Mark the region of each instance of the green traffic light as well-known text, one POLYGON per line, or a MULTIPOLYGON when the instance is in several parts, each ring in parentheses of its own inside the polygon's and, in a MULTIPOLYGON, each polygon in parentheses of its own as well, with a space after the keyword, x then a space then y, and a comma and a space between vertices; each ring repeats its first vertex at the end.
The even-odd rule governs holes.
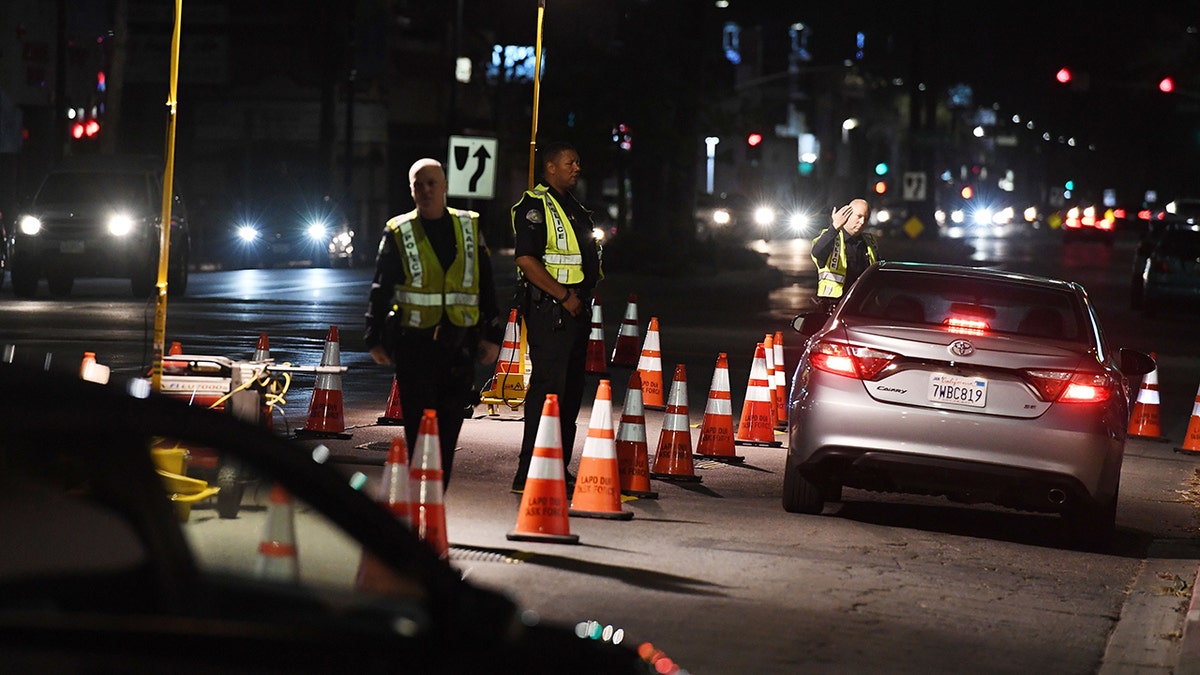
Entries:
POLYGON ((884 162, 881 162, 875 165, 875 173, 880 176, 884 175, 888 172, 889 168, 888 164, 884 162))
POLYGON ((1065 190, 1074 190, 1075 188, 1075 184, 1073 180, 1067 180, 1064 185, 1065 190))

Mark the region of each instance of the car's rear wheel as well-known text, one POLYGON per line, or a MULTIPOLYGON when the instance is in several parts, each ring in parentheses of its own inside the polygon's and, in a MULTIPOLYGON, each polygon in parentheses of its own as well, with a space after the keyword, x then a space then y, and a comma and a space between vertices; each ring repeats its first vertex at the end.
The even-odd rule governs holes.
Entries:
POLYGON ((1063 512, 1062 517, 1066 523, 1069 537, 1075 545, 1090 550, 1102 550, 1110 544, 1115 531, 1116 511, 1117 499, 1115 494, 1110 501, 1104 504, 1069 508, 1063 512))
POLYGON ((74 278, 68 274, 61 272, 55 272, 48 274, 47 278, 49 291, 52 296, 60 298, 70 296, 73 286, 74 278))
POLYGON ((785 469, 783 487, 782 504, 785 511, 793 513, 819 514, 824 506, 827 487, 820 485, 801 474, 799 470, 793 469, 785 469))
POLYGON ((38 273, 34 270, 24 265, 12 265, 10 271, 11 280, 14 293, 17 297, 30 298, 36 295, 39 279, 38 273))

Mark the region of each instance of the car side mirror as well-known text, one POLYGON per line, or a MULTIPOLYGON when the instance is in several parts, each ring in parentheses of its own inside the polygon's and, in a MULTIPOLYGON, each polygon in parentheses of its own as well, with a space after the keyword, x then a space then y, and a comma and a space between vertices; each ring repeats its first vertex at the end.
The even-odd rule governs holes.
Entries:
POLYGON ((820 330, 831 315, 827 312, 822 310, 814 310, 814 311, 803 313, 793 318, 792 323, 792 329, 806 337, 810 337, 820 330))
POLYGON ((1132 377, 1136 376, 1140 377, 1156 369, 1156 363, 1153 357, 1140 351, 1124 348, 1120 348, 1119 353, 1120 357, 1119 368, 1124 375, 1132 377))

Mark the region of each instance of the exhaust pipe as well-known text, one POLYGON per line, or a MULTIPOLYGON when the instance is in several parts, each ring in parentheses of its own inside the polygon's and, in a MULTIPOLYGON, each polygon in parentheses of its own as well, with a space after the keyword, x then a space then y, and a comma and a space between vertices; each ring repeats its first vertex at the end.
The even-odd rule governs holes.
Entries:
POLYGON ((1062 489, 1056 488, 1048 490, 1047 496, 1050 502, 1056 505, 1062 505, 1066 500, 1066 494, 1062 489))

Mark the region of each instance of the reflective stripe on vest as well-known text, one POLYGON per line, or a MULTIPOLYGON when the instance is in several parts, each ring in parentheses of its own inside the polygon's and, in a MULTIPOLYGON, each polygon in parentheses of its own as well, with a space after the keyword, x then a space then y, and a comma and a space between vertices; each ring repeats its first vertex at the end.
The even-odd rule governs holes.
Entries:
MULTIPOLYGON (((584 281, 583 258, 578 240, 565 210, 550 196, 547 186, 539 185, 525 195, 541 200, 543 204, 543 212, 547 219, 547 238, 543 260, 548 272, 561 284, 577 284, 584 281)), ((515 204, 512 211, 515 215, 515 204)))
POLYGON ((393 233, 404 268, 404 279, 396 284, 393 293, 393 310, 398 316, 402 327, 429 328, 439 323, 444 313, 453 325, 467 327, 476 325, 479 319, 478 298, 478 235, 474 212, 447 209, 455 228, 456 256, 448 270, 443 270, 418 218, 416 210, 390 219, 385 227, 393 233))

